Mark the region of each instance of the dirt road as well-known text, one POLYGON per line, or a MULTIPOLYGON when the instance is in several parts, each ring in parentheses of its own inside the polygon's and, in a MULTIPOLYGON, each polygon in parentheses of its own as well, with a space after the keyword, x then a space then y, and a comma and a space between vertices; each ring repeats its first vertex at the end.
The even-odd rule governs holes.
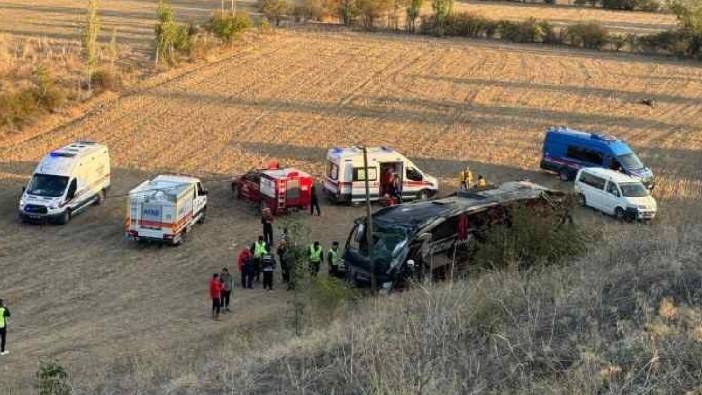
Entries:
MULTIPOLYGON (((232 200, 225 179, 271 158, 321 174, 326 147, 359 143, 390 145, 412 157, 425 170, 453 183, 457 170, 466 162, 495 182, 524 176, 558 186, 555 177, 538 172, 539 149, 545 127, 556 124, 610 132, 631 142, 660 177, 657 193, 665 214, 660 223, 675 224, 696 218, 702 190, 699 170, 702 163, 702 69, 698 64, 651 58, 457 40, 436 40, 403 36, 303 31, 276 34, 242 50, 225 61, 203 66, 166 83, 126 94, 101 110, 55 130, 26 134, 0 146, 0 293, 14 312, 9 341, 12 354, 0 361, 0 389, 30 384, 39 358, 58 357, 82 381, 116 359, 162 352, 184 355, 190 350, 206 348, 223 333, 284 317, 285 292, 235 291, 236 312, 220 324, 208 321, 206 278, 224 265, 232 266, 235 253, 259 233, 259 221, 249 206, 232 200), (49 150, 82 137, 109 145, 113 160, 113 195, 105 206, 93 208, 65 227, 20 226, 15 215, 17 194, 39 158, 49 150), (146 177, 163 171, 190 173, 206 177, 211 191, 210 219, 180 248, 139 247, 122 239, 121 227, 125 206, 123 194, 146 177), (644 97, 655 100, 654 108, 638 104, 644 97)), ((356 208, 323 206, 323 218, 301 217, 313 230, 313 236, 327 243, 335 239, 344 242, 351 219, 363 214, 356 208)))

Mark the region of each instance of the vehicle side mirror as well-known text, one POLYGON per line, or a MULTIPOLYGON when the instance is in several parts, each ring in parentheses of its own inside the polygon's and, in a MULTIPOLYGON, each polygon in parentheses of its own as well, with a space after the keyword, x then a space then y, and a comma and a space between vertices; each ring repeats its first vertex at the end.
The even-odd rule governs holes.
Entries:
POLYGON ((208 190, 202 190, 200 193, 200 195, 204 196, 208 195, 209 191, 208 193, 208 190))

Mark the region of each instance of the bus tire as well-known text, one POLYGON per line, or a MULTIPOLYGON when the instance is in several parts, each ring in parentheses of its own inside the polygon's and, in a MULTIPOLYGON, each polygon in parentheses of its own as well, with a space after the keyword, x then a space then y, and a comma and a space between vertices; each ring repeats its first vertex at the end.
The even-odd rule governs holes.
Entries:
POLYGON ((566 182, 570 181, 571 179, 570 172, 567 167, 562 167, 559 171, 559 177, 561 181, 566 182))

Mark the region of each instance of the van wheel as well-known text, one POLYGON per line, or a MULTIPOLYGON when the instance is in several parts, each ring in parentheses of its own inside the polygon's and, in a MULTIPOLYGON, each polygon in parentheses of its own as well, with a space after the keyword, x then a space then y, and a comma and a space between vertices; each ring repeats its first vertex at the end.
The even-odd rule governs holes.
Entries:
POLYGON ((94 203, 96 205, 102 205, 106 199, 106 194, 105 190, 101 190, 98 194, 96 199, 94 203))
POLYGON ((571 179, 569 170, 566 168, 561 168, 559 171, 559 177, 561 181, 566 182, 571 180, 569 179, 571 179))
POLYGON ((581 207, 587 207, 587 203, 586 198, 584 194, 579 194, 578 199, 579 203, 581 207))
POLYGON ((421 190, 418 194, 417 199, 421 201, 424 201, 429 199, 430 198, 430 194, 428 190, 421 190))
POLYGON ((614 212, 615 216, 618 220, 623 220, 625 216, 625 212, 624 211, 621 207, 617 207, 614 212))
POLYGON ((65 225, 69 223, 72 217, 72 215, 70 209, 66 209, 68 210, 65 210, 59 219, 58 223, 61 225, 65 225))
POLYGON ((199 220, 198 221, 199 224, 204 224, 206 222, 206 218, 207 214, 206 207, 204 207, 199 220))

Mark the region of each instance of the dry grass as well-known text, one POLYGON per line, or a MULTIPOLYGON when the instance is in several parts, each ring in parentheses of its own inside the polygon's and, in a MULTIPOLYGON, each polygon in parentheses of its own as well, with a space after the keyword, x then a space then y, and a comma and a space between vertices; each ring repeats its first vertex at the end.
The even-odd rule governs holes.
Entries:
POLYGON ((699 247, 702 237, 699 229, 682 227, 653 235, 649 229, 635 235, 648 242, 632 242, 626 237, 612 239, 599 250, 564 267, 528 273, 503 272, 487 274, 470 281, 434 287, 428 285, 393 297, 366 301, 345 310, 340 319, 317 326, 300 338, 293 338, 290 328, 277 324, 254 334, 241 330, 213 342, 215 348, 181 366, 165 360, 163 355, 116 364, 127 373, 97 380, 93 377, 75 379, 79 393, 147 392, 163 390, 189 394, 212 393, 250 394, 276 393, 349 394, 353 393, 446 394, 497 392, 576 393, 619 393, 682 392, 699 390, 702 367, 702 343, 698 342, 701 310, 699 247), (678 308, 686 314, 670 318, 656 313, 656 305, 678 308))
POLYGON ((612 32, 620 33, 649 34, 672 29, 676 26, 676 20, 673 15, 661 13, 617 11, 581 7, 553 6, 542 4, 526 4, 511 2, 492 2, 491 1, 461 1, 456 3, 455 10, 475 13, 491 19, 503 19, 515 21, 525 20, 531 17, 546 20, 557 26, 562 26, 581 22, 598 21, 612 32))

